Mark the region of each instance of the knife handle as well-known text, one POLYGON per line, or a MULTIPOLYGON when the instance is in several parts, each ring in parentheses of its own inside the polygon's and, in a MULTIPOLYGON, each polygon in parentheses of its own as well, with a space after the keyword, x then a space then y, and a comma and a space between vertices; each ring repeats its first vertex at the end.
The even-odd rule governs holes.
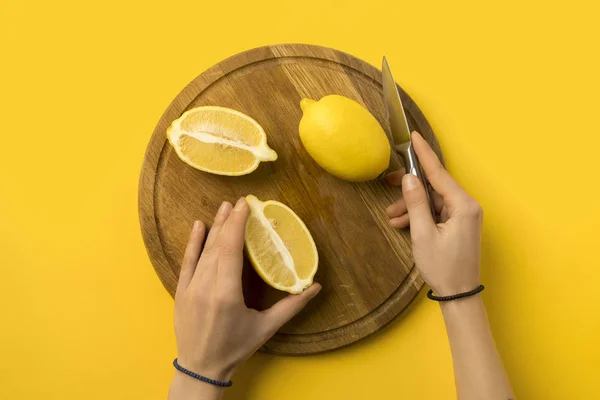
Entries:
POLYGON ((406 172, 416 176, 423 184, 426 192, 427 198, 430 208, 431 213, 434 220, 437 224, 436 214, 434 204, 431 197, 427 181, 417 157, 411 142, 406 150, 401 153, 404 159, 406 172))

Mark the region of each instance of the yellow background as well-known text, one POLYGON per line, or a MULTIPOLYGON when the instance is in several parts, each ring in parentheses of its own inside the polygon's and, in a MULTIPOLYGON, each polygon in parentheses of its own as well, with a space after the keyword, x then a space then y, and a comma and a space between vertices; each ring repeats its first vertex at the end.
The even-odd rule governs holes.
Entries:
MULTIPOLYGON (((354 2, 338 0, 270 1, 165 1, 160 4, 144 1, 0 1, 0 111, 2 117, 0 155, 0 399, 164 399, 173 373, 170 362, 176 354, 172 323, 172 302, 153 271, 142 242, 137 215, 137 183, 145 147, 162 112, 182 88, 205 69, 231 55, 261 45, 290 42, 318 44, 344 50, 377 66, 386 53, 398 80, 420 106, 440 139, 451 172, 481 203, 486 212, 482 275, 488 289, 483 293, 498 346, 515 389, 521 399, 600 399, 598 376, 600 372, 599 244, 598 167, 600 82, 598 10, 592 1, 426 1, 354 2)), ((408 311, 380 334, 349 348, 320 356, 292 358, 257 355, 239 370, 225 399, 455 399, 451 359, 439 308, 421 295, 408 311)))

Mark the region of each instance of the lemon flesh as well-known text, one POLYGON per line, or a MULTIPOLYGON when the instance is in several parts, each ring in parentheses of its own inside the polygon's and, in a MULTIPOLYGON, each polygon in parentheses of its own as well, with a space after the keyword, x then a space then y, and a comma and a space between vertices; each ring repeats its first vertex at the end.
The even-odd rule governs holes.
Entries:
POLYGON ((249 258, 255 270, 267 284, 277 289, 293 293, 299 293, 312 284, 314 276, 318 267, 318 253, 313 238, 302 220, 288 207, 280 202, 272 201, 263 202, 250 194, 246 199, 250 209, 250 214, 246 227, 245 243, 249 258))
POLYGON ((346 97, 338 95, 328 95, 318 101, 303 99, 300 104, 303 112, 303 116, 299 125, 299 132, 301 140, 306 150, 319 165, 331 174, 341 179, 359 182, 374 179, 387 169, 390 161, 390 143, 383 129, 377 120, 368 110, 358 103, 346 97))
POLYGON ((191 109, 186 112, 179 118, 175 120, 167 130, 167 136, 171 144, 180 158, 189 165, 197 169, 215 174, 234 176, 247 174, 255 170, 262 161, 272 161, 277 159, 277 153, 268 147, 265 131, 257 122, 250 117, 238 111, 222 107, 208 106, 191 109))

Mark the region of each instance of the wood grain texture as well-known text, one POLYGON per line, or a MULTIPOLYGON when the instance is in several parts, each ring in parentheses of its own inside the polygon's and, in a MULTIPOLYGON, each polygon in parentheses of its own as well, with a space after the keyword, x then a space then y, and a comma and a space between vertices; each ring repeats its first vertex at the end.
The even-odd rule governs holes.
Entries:
MULTIPOLYGON (((263 351, 281 354, 307 354, 327 351, 351 344, 378 330, 400 313, 416 295, 423 283, 412 261, 409 233, 389 228, 384 208, 401 196, 401 190, 378 180, 365 183, 353 183, 342 181, 324 172, 310 157, 301 145, 297 129, 302 113, 298 104, 304 96, 317 100, 328 94, 344 95, 364 105, 389 133, 381 85, 381 72, 367 63, 345 53, 322 47, 303 45, 279 45, 254 49, 229 58, 201 74, 178 95, 162 116, 148 145, 140 180, 139 197, 139 212, 143 237, 153 265, 164 286, 172 296, 175 292, 180 263, 193 220, 200 219, 209 225, 221 201, 235 202, 239 197, 252 193, 262 200, 278 200, 290 206, 303 220, 313 235, 319 251, 320 265, 315 280, 323 284, 323 290, 306 309, 286 325, 263 347, 263 351), (203 105, 216 105, 236 109, 256 119, 267 132, 269 145, 280 155, 277 161, 264 163, 252 174, 240 177, 223 177, 195 170, 179 160, 166 139, 166 128, 186 110, 203 105)), ((247 304, 258 309, 266 308, 285 295, 263 283, 247 263, 244 267, 244 290, 247 304)), ((422 133, 440 155, 438 143, 426 119, 412 100, 401 90, 410 127, 422 133)), ((401 168, 401 159, 391 154, 390 170, 401 168)))

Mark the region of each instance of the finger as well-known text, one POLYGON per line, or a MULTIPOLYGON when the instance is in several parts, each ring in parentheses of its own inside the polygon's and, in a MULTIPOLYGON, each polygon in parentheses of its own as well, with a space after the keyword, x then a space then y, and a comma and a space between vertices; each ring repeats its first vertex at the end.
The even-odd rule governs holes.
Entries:
MULTIPOLYGON (((407 213, 407 209, 406 204, 403 198, 401 198, 387 208, 386 212, 390 220, 389 222, 391 227, 398 229, 403 229, 409 226, 409 217, 407 213)), ((430 190, 430 195, 431 199, 434 203, 435 210, 438 215, 442 215, 443 205, 443 198, 438 194, 430 190)), ((445 220, 441 220, 440 222, 445 222, 445 220)))
POLYGON ((429 190, 430 198, 434 206, 435 212, 439 215, 442 211, 444 205, 444 201, 443 197, 433 190, 433 189, 430 184, 429 186, 429 190))
POLYGON ((390 219, 389 223, 392 228, 399 229, 403 229, 409 226, 409 214, 406 214, 390 219))
POLYGON ((399 170, 391 173, 387 175, 386 174, 385 180, 386 178, 387 183, 393 186, 401 186, 402 177, 406 172, 405 168, 402 168, 399 170))
POLYGON ((434 191, 430 189, 430 197, 434 205, 435 210, 437 214, 441 214, 444 205, 444 201, 442 197, 439 194, 434 191))
POLYGON ((215 216, 213 224, 209 231, 204 247, 204 250, 201 255, 198 264, 198 272, 194 274, 194 279, 199 284, 202 282, 209 284, 215 280, 218 261, 217 243, 220 232, 230 213, 232 207, 231 203, 225 201, 221 205, 215 216))
POLYGON ((452 200, 458 197, 462 197, 466 194, 460 186, 444 168, 436 154, 429 145, 418 132, 413 132, 411 137, 413 145, 419 161, 429 182, 436 192, 446 199, 452 200))
POLYGON ((223 278, 226 283, 241 286, 241 279, 243 264, 243 253, 246 223, 250 212, 248 205, 245 198, 240 198, 231 212, 227 220, 220 233, 218 241, 219 251, 219 279, 223 278))
POLYGON ((314 283, 300 294, 289 295, 275 304, 270 308, 264 311, 266 321, 266 325, 268 332, 273 334, 278 330, 293 317, 301 311, 308 303, 312 299, 319 293, 322 287, 319 283, 314 283))
MULTIPOLYGON (((386 212, 389 218, 393 218, 398 217, 404 215, 407 211, 406 203, 403 197, 394 202, 394 203, 387 207, 386 212)), ((435 210, 437 214, 441 213, 444 204, 443 199, 439 194, 434 191, 430 189, 430 197, 434 205, 435 210)))
POLYGON ((420 180, 415 176, 411 174, 406 174, 403 178, 402 184, 403 196, 407 206, 411 230, 411 235, 413 238, 425 235, 429 235, 435 227, 435 223, 433 218, 424 186, 420 180))
POLYGON ((178 281, 177 291, 184 290, 186 289, 193 277, 201 253, 203 241, 204 241, 206 230, 205 224, 198 220, 194 222, 194 223, 184 255, 178 281))
POLYGON ((407 213, 407 209, 406 204, 403 198, 401 198, 391 205, 386 209, 386 213, 389 218, 394 218, 399 217, 407 213))
POLYGON ((230 202, 224 201, 221 205, 216 215, 212 226, 209 231, 205 246, 206 250, 212 249, 216 242, 220 232, 222 228, 230 213, 232 206, 230 202))

